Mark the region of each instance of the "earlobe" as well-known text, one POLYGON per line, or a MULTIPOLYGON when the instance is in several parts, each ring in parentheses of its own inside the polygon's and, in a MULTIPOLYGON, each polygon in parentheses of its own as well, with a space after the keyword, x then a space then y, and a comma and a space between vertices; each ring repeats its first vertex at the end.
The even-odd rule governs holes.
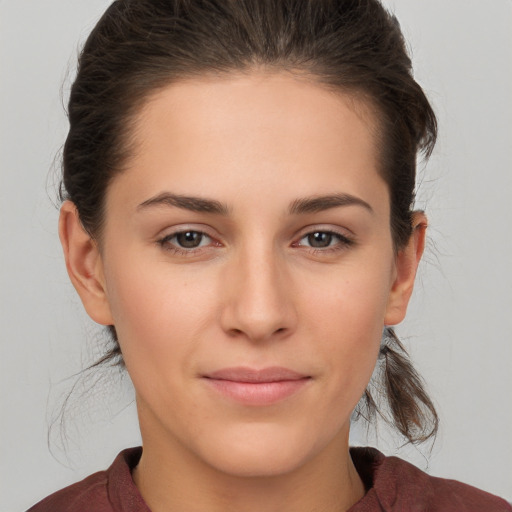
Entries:
POLYGON ((386 326, 396 325, 404 319, 409 301, 413 291, 416 272, 424 250, 427 224, 427 218, 423 212, 414 212, 413 217, 413 232, 406 246, 399 251, 396 257, 396 273, 394 281, 391 288, 386 311, 385 322, 386 326))
POLYGON ((72 283, 80 297, 85 308, 90 317, 96 322, 103 325, 114 325, 107 297, 101 255, 97 244, 85 230, 82 225, 75 205, 70 201, 65 201, 60 209, 59 228, 59 235, 65 258, 67 271, 72 283))

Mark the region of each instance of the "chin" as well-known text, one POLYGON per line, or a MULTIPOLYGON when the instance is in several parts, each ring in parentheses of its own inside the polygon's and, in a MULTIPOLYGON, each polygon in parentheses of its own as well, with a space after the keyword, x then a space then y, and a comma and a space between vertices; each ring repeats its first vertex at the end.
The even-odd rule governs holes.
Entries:
POLYGON ((274 425, 252 425, 232 431, 226 431, 220 436, 209 440, 215 444, 201 447, 201 457, 211 466, 217 470, 229 475, 239 477, 272 477, 291 473, 303 466, 306 462, 319 454, 327 443, 322 443, 320 439, 313 440, 305 433, 291 431, 287 428, 273 424, 274 425))

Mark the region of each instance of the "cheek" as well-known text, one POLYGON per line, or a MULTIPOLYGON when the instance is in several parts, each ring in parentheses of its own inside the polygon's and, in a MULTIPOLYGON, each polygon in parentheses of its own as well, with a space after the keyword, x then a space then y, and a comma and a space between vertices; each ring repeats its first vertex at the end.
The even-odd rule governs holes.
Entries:
POLYGON ((109 301, 124 359, 129 373, 136 387, 159 386, 159 380, 164 375, 164 381, 178 374, 172 368, 186 368, 192 365, 199 333, 211 309, 215 286, 211 281, 190 277, 187 272, 176 272, 167 262, 139 262, 126 259, 107 275, 109 301))
POLYGON ((344 405, 355 406, 371 377, 379 351, 389 290, 389 273, 378 271, 372 272, 369 264, 360 269, 354 268, 346 269, 345 278, 326 282, 322 288, 316 288, 316 293, 309 295, 307 302, 309 311, 308 315, 310 335, 323 355, 330 381, 329 385, 334 402, 330 406, 340 407, 339 397, 344 397, 349 403, 344 405))
POLYGON ((329 338, 339 335, 349 343, 359 344, 365 339, 373 339, 376 332, 380 332, 384 325, 384 319, 391 286, 391 265, 384 269, 382 263, 372 265, 371 259, 367 259, 361 264, 349 264, 344 267, 328 273, 318 279, 318 275, 312 275, 310 281, 302 284, 302 288, 309 291, 302 298, 305 305, 307 317, 316 323, 317 328, 329 331, 329 338))

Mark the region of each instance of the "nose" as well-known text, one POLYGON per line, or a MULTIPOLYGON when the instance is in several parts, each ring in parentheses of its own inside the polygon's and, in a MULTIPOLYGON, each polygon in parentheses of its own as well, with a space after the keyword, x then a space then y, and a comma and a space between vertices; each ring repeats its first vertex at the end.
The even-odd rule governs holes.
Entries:
POLYGON ((245 251, 229 263, 229 268, 224 276, 223 289, 224 300, 221 315, 222 328, 231 336, 245 338, 255 342, 283 338, 291 334, 296 329, 297 317, 292 286, 283 258, 269 250, 245 251))

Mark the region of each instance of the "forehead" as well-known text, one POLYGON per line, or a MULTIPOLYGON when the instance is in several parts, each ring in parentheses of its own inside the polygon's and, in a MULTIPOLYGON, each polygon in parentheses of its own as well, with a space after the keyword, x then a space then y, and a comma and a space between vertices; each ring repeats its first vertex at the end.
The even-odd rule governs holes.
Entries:
POLYGON ((201 130, 211 130, 220 135, 219 130, 228 135, 231 129, 244 128, 244 136, 251 137, 249 129, 265 128, 271 125, 277 129, 288 128, 282 135, 288 133, 295 138, 300 136, 317 139, 332 135, 345 126, 351 131, 376 133, 378 129, 378 116, 372 102, 361 94, 341 91, 313 80, 307 76, 288 72, 253 71, 249 73, 232 73, 178 81, 160 89, 147 100, 137 117, 139 141, 147 140, 144 129, 158 124, 172 130, 169 121, 173 122, 179 132, 190 129, 199 136, 201 130))
POLYGON ((336 92, 309 80, 286 73, 254 73, 187 80, 171 84, 151 96, 135 118, 134 148, 126 174, 134 181, 139 192, 156 193, 151 187, 170 187, 176 193, 212 196, 212 192, 222 200, 232 191, 240 194, 245 188, 253 192, 266 187, 292 188, 295 197, 331 193, 334 185, 346 192, 361 195, 372 181, 378 181, 377 121, 370 105, 353 95, 336 92))

